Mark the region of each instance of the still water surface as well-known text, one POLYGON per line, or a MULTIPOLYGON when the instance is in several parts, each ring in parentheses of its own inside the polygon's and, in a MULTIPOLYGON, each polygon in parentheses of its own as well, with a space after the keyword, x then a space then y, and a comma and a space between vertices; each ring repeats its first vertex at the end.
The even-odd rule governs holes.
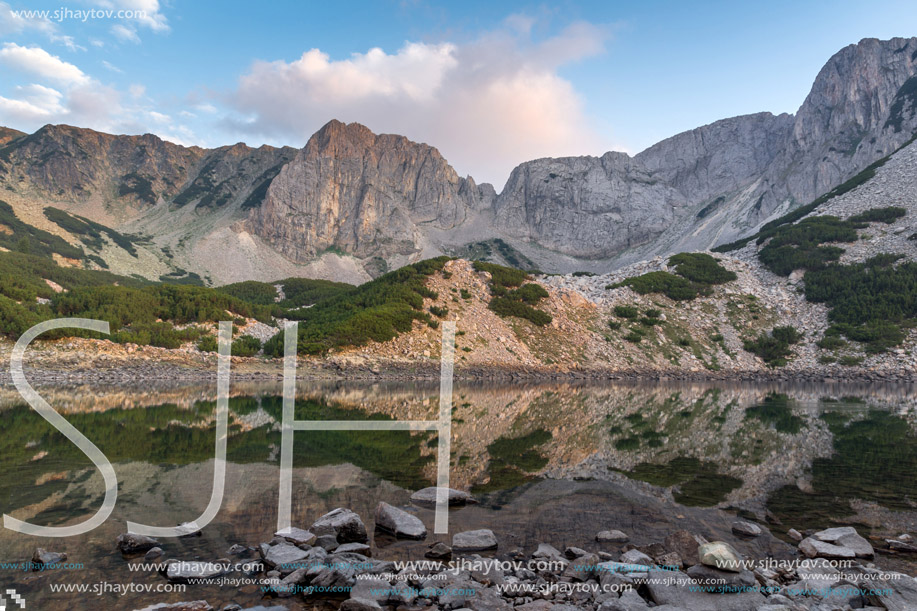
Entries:
MULTIPOLYGON (((618 528, 639 545, 655 542, 679 528, 732 543, 751 557, 791 557, 786 531, 852 523, 879 548, 881 537, 917 531, 917 393, 908 386, 669 384, 605 384, 574 385, 456 386, 453 409, 451 487, 471 490, 481 503, 450 512, 450 532, 490 527, 500 540, 499 556, 520 548, 529 554, 540 542, 602 550, 593 537, 598 530, 618 528), (751 541, 736 541, 729 528, 736 515, 759 521, 773 533, 751 541)), ((36 609, 138 609, 154 602, 206 599, 217 608, 230 601, 253 606, 260 598, 258 587, 191 586, 185 594, 74 595, 49 592, 49 583, 165 583, 155 571, 131 571, 114 544, 126 521, 169 526, 196 518, 208 503, 213 475, 215 392, 214 385, 146 387, 44 387, 38 391, 109 457, 119 478, 118 504, 108 523, 86 535, 65 539, 39 539, 0 529, 0 563, 28 561, 37 546, 64 552, 83 568, 31 573, 0 567, 1 586, 16 588, 36 609)), ((435 433, 361 431, 295 433, 293 523, 304 528, 333 507, 351 507, 371 527, 373 507, 381 500, 417 513, 431 532, 425 542, 396 541, 381 534, 371 535, 374 558, 419 560, 428 544, 451 537, 432 535, 433 511, 410 505, 410 492, 435 483, 437 441, 435 433)), ((280 384, 236 383, 231 390, 226 490, 219 516, 197 537, 163 541, 166 558, 213 560, 225 557, 232 544, 254 545, 270 539, 276 527, 281 404, 280 384)), ((61 525, 79 522, 94 513, 104 494, 102 480, 86 457, 21 401, 13 388, 0 387, 0 510, 36 524, 61 525)), ((296 418, 434 420, 439 410, 436 386, 339 383, 322 385, 302 384, 297 391, 296 418)), ((914 571, 906 558, 879 555, 878 565, 914 571)))

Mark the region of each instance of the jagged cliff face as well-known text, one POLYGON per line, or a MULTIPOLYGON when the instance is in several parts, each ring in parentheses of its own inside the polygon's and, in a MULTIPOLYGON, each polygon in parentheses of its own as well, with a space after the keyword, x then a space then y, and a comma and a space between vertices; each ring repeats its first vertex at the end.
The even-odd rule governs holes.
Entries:
POLYGON ((253 231, 295 261, 306 261, 329 249, 337 249, 360 257, 408 255, 419 251, 421 236, 417 226, 425 224, 441 229, 450 229, 462 223, 481 195, 475 183, 461 179, 435 148, 393 135, 376 135, 362 125, 332 121, 321 129, 271 183, 262 205, 252 211, 248 225, 253 231))
MULTIPOLYGON (((360 281, 381 269, 426 256, 472 252, 475 245, 494 244, 511 251, 506 261, 527 259, 545 271, 606 270, 660 254, 707 248, 750 234, 765 221, 818 197, 904 144, 917 130, 917 38, 882 41, 867 39, 841 50, 826 63, 796 115, 761 113, 722 120, 669 138, 632 157, 621 153, 528 161, 515 168, 499 196, 490 185, 459 177, 435 148, 394 135, 377 135, 361 125, 332 121, 315 134, 303 149, 262 147, 256 150, 242 144, 210 150, 174 145, 153 136, 114 136, 66 126, 48 126, 31 135, 0 128, 0 179, 4 196, 22 218, 60 234, 40 213, 43 206, 54 205, 130 233, 147 235, 151 256, 161 256, 164 267, 198 272, 216 282, 306 274, 360 281), (309 265, 335 257, 350 267, 344 277, 341 266, 317 271, 309 265)), ((121 254, 119 271, 157 277, 163 269, 130 268, 135 263, 121 254)))
POLYGON ((824 193, 877 159, 889 154, 911 138, 917 128, 917 108, 914 97, 902 89, 909 80, 917 77, 917 38, 886 40, 867 39, 843 49, 832 57, 818 74, 812 89, 796 116, 791 136, 768 178, 778 192, 781 181, 779 171, 784 168, 791 170, 783 182, 788 196, 799 202, 807 202, 824 193))
POLYGON ((649 241, 670 225, 674 216, 673 208, 684 204, 683 197, 672 187, 654 179, 649 172, 633 159, 621 153, 608 153, 601 157, 580 157, 538 160, 526 163, 514 169, 503 191, 496 199, 494 209, 497 226, 511 236, 527 240, 568 255, 591 258, 598 258, 649 241))
POLYGON ((792 128, 792 116, 761 113, 720 121, 667 139, 632 158, 620 153, 608 153, 600 158, 582 157, 537 160, 523 164, 515 169, 495 205, 498 225, 511 235, 528 240, 569 255, 594 259, 609 258, 629 249, 650 243, 698 204, 708 203, 701 219, 726 204, 726 197, 741 191, 758 179, 778 154, 792 128))

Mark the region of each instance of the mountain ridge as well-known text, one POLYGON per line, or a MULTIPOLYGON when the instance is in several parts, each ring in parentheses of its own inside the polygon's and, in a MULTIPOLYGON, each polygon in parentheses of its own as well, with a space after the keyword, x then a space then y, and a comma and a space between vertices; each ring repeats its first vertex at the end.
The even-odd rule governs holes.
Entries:
POLYGON ((544 271, 605 271, 653 256, 712 247, 750 234, 767 221, 823 194, 906 142, 917 128, 917 38, 867 39, 843 48, 828 60, 796 114, 757 113, 724 119, 670 137, 632 156, 621 153, 530 160, 515 167, 499 194, 492 186, 458 174, 434 147, 393 134, 376 134, 363 125, 332 120, 315 133, 303 148, 233 145, 210 149, 177 146, 153 135, 115 136, 68 126, 45 126, 29 136, 8 128, 0 129, 0 177, 7 199, 21 219, 76 243, 78 239, 43 219, 42 208, 51 205, 144 239, 149 255, 141 265, 106 246, 95 255, 118 266, 118 272, 153 277, 183 268, 218 284, 250 278, 268 280, 277 266, 282 274, 343 278, 358 282, 389 269, 430 256, 478 251, 497 240, 509 249, 493 255, 496 261, 527 260, 544 271))

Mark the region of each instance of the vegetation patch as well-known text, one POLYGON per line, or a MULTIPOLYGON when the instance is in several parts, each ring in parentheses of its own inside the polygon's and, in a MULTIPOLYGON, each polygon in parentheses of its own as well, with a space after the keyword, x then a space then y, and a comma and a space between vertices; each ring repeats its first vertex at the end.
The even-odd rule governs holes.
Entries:
POLYGON ((745 409, 745 419, 755 419, 768 426, 772 426, 778 432, 790 434, 795 434, 801 431, 805 424, 804 420, 793 413, 788 396, 784 394, 770 393, 764 399, 761 404, 745 409))
POLYGON ((707 507, 715 505, 723 501, 728 493, 742 485, 742 480, 734 477, 718 473, 714 463, 699 460, 692 457, 677 457, 665 464, 640 463, 630 471, 622 471, 628 477, 662 487, 673 487, 673 496, 676 502, 689 506, 707 507))
POLYGON ((473 492, 482 493, 508 489, 519 485, 531 479, 531 473, 539 471, 547 465, 548 459, 538 451, 537 447, 546 443, 552 439, 551 433, 542 429, 538 429, 520 437, 500 437, 487 447, 490 458, 487 469, 488 477, 488 483, 473 488, 473 492))
MULTIPOLYGON (((370 341, 384 342, 410 330, 414 321, 434 322, 423 307, 423 298, 435 298, 436 294, 426 287, 426 280, 433 273, 442 270, 449 257, 444 256, 419 262, 389 273, 362 285, 344 290, 333 296, 320 300, 312 307, 292 312, 300 320, 297 347, 300 354, 323 354, 335 348, 364 345, 370 341)), ((277 334, 264 345, 265 355, 283 356, 283 334, 277 334)))
POLYGON ((231 356, 249 357, 255 355, 261 350, 262 346, 261 341, 256 337, 248 335, 243 335, 231 343, 231 356))
POLYGON ((710 295, 712 286, 732 281, 737 278, 736 274, 720 266, 716 259, 704 253, 680 253, 669 258, 669 264, 675 267, 675 274, 663 271, 656 271, 627 279, 617 284, 606 286, 610 289, 627 286, 639 294, 660 293, 676 301, 692 300, 701 295, 710 295))
POLYGON ((917 483, 912 476, 917 464, 917 438, 906 419, 884 410, 870 409, 864 414, 841 409, 823 412, 822 417, 833 436, 833 452, 828 458, 814 458, 811 471, 811 492, 802 492, 795 484, 780 489, 768 499, 767 506, 783 524, 793 524, 802 529, 834 527, 856 512, 851 506, 851 501, 857 499, 869 499, 892 511, 912 511, 917 498, 917 483))
POLYGON ((20 220, 15 214, 11 206, 4 201, 0 201, 0 223, 5 227, 7 231, 0 232, 0 246, 14 251, 48 257, 55 253, 67 258, 80 259, 84 255, 83 250, 70 244, 63 238, 32 226, 20 220))
POLYGON ((743 345, 745 350, 758 356, 768 365, 772 367, 778 367, 786 364, 788 358, 793 355, 790 346, 799 342, 802 336, 794 327, 790 326, 775 327, 770 334, 762 333, 756 340, 745 340, 743 345))
POLYGON ((826 333, 826 337, 846 336, 850 340, 864 343, 867 353, 879 353, 899 344, 905 337, 904 328, 913 326, 917 320, 917 263, 907 262, 895 265, 896 256, 883 256, 879 255, 863 263, 848 265, 835 265, 807 272, 804 277, 806 297, 810 302, 824 303, 830 307, 828 318, 832 325, 826 333))
POLYGON ((886 224, 890 224, 905 216, 907 212, 905 208, 893 206, 888 207, 874 208, 850 217, 848 220, 855 223, 881 222, 886 224))
POLYGON ((669 265, 674 265, 676 273, 690 281, 705 285, 718 285, 737 280, 737 274, 721 266, 715 258, 705 253, 681 253, 673 256, 669 260, 669 265))
POLYGON ((476 271, 485 271, 491 274, 490 286, 492 297, 488 307, 499 316, 523 318, 539 326, 544 326, 552 322, 552 316, 534 307, 543 299, 549 296, 548 292, 538 284, 532 283, 522 284, 530 278, 524 271, 481 261, 475 261, 473 265, 476 271))
POLYGON ((889 115, 884 127, 893 127, 896 133, 902 130, 905 113, 910 109, 911 112, 917 111, 917 76, 913 76, 906 81, 899 89, 889 110, 889 115))
POLYGON ((88 245, 98 250, 103 246, 103 234, 108 236, 114 243, 135 257, 137 257, 137 252, 132 239, 110 228, 80 216, 74 215, 54 207, 46 207, 43 212, 48 219, 70 233, 78 236, 88 245))
POLYGON ((120 198, 129 195, 136 195, 138 199, 153 206, 157 201, 157 197, 152 188, 152 183, 148 177, 135 173, 130 173, 123 176, 118 188, 118 194, 120 198))

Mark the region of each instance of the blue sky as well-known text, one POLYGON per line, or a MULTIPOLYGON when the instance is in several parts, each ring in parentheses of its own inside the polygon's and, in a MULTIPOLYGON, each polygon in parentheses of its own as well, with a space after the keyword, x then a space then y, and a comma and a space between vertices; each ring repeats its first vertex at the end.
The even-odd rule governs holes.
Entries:
POLYGON ((460 173, 502 185, 513 165, 535 157, 601 153, 612 149, 635 153, 665 137, 721 118, 759 111, 796 112, 824 61, 841 48, 865 37, 917 36, 917 3, 911 2, 653 2, 426 2, 422 0, 364 2, 274 2, 268 3, 119 0, 32 1, 0 0, 0 123, 30 132, 47 123, 66 123, 118 133, 152 132, 179 143, 215 146, 237 142, 301 145, 329 118, 361 122, 378 132, 395 132, 436 146, 460 173), (14 13, 23 9, 53 11, 45 18, 14 13))

